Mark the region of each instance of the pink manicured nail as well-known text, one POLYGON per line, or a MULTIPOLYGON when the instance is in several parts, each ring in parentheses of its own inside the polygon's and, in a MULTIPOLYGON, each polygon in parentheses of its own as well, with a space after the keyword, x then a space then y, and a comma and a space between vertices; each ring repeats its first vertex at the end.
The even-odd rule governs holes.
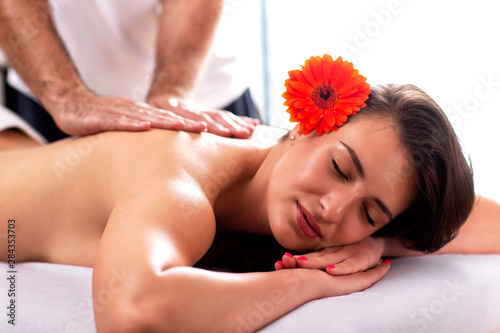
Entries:
POLYGON ((279 260, 276 262, 276 263, 282 266, 284 266, 284 265, 283 261, 279 260))
POLYGON ((389 265, 390 264, 390 260, 386 259, 384 262, 384 264, 388 264, 389 265))
POLYGON ((297 260, 306 261, 308 260, 308 258, 303 256, 301 256, 297 258, 297 260))
POLYGON ((293 255, 290 253, 286 252, 285 255, 291 258, 293 258, 293 255))
POLYGON ((335 266, 333 265, 328 265, 327 264, 326 269, 335 269, 335 266))

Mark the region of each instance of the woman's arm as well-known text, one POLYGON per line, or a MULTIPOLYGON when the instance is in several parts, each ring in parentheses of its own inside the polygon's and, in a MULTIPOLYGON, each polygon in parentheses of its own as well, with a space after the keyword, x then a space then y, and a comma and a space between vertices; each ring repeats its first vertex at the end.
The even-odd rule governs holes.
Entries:
MULTIPOLYGON (((170 187, 168 196, 149 195, 140 191, 114 208, 105 231, 94 267, 93 286, 94 309, 98 332, 179 332, 188 331, 219 332, 243 330, 255 331, 309 300, 329 296, 345 294, 365 289, 381 278, 390 267, 384 264, 366 272, 345 276, 334 277, 318 270, 294 270, 260 273, 237 274, 208 271, 191 267, 204 253, 210 245, 215 231, 215 224, 210 204, 201 195, 197 198, 184 184, 178 188, 170 187)), ((150 189, 150 193, 160 193, 150 189)))
MULTIPOLYGON (((500 204, 490 199, 476 195, 476 201, 471 213, 456 237, 435 254, 448 254, 452 253, 475 254, 479 254, 500 253, 500 204)), ((386 246, 384 252, 384 256, 408 256, 421 255, 422 253, 405 249, 397 238, 386 241, 386 246)))

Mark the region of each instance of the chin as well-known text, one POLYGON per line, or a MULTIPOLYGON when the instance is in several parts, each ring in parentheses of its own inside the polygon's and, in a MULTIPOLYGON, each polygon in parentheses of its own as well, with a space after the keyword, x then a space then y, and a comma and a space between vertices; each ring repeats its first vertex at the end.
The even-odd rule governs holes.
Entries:
POLYGON ((268 214, 269 224, 272 234, 278 243, 283 247, 289 250, 298 251, 304 251, 311 247, 311 244, 304 244, 304 240, 299 237, 295 231, 293 227, 294 219, 294 215, 292 214, 287 215, 288 210, 284 209, 283 210, 283 206, 274 206, 274 209, 269 209, 273 205, 268 205, 269 212, 273 212, 268 214))
POLYGON ((300 252, 303 252, 308 251, 311 247, 304 244, 300 244, 300 240, 298 240, 296 235, 292 233, 275 234, 273 231, 273 233, 274 237, 279 244, 283 247, 289 250, 300 252))
POLYGON ((274 237, 279 244, 283 247, 289 250, 297 250, 296 237, 291 229, 286 231, 282 228, 280 228, 275 225, 271 224, 271 230, 274 237))

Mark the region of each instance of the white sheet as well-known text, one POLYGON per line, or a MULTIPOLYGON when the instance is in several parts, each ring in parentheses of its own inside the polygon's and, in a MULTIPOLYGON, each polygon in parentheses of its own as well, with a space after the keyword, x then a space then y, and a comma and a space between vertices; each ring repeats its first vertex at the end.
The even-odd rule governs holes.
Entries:
POLYGON ((263 329, 260 333, 283 332, 376 332, 384 333, 395 332, 422 332, 492 332, 500 328, 500 255, 432 255, 423 257, 393 259, 391 268, 387 276, 371 288, 354 294, 310 302, 263 329))
MULTIPOLYGON (((500 328, 500 255, 433 255, 423 257, 393 259, 388 275, 372 287, 364 291, 348 295, 309 302, 264 328, 259 333, 306 332, 413 332, 493 332, 500 328)), ((4 315, 0 325, 0 331, 29 333, 80 332, 90 333, 95 332, 91 288, 91 268, 41 263, 25 263, 16 265, 17 274, 16 295, 16 328, 7 323, 8 317, 4 315)), ((272 308, 271 303, 255 304, 255 310, 249 317, 241 319, 239 331, 244 332, 263 319, 272 308)), ((0 303, 5 312, 10 300, 7 294, 10 282, 4 277, 1 287, 0 303)), ((1 262, 0 267, 6 277, 8 269, 7 264, 1 262)), ((278 301, 287 301, 285 297, 278 301)))
POLYGON ((46 143, 45 138, 25 121, 12 111, 1 105, 0 106, 0 132, 12 128, 19 129, 35 140, 41 143, 46 143))

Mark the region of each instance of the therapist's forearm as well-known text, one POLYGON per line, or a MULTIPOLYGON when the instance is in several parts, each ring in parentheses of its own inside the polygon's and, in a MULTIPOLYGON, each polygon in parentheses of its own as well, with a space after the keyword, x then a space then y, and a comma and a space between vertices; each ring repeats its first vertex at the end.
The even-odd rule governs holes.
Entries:
POLYGON ((77 88, 85 88, 72 63, 59 37, 52 20, 48 0, 0 0, 0 44, 9 64, 20 76, 25 83, 45 107, 50 111, 57 108, 59 101, 71 90, 77 88))
POLYGON ((152 98, 158 95, 170 94, 180 98, 189 98, 209 49, 222 11, 223 1, 219 0, 164 0, 163 5, 163 10, 159 25, 156 55, 156 68, 148 98, 152 98))

